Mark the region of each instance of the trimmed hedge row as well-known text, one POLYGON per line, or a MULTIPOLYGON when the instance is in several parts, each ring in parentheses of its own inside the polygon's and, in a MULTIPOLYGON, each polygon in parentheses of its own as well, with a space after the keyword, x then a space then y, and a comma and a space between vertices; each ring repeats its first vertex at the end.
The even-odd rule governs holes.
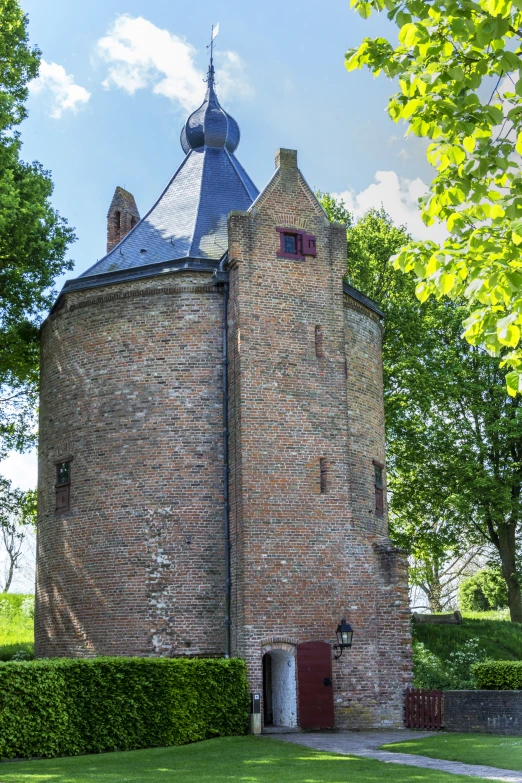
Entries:
POLYGON ((495 690, 518 690, 522 689, 522 661, 488 661, 475 664, 472 668, 472 672, 476 680, 478 689, 495 690))
POLYGON ((0 663, 0 758, 68 755, 177 745, 213 737, 244 734, 248 726, 248 687, 244 662, 238 659, 95 658, 91 659, 61 659, 0 663))

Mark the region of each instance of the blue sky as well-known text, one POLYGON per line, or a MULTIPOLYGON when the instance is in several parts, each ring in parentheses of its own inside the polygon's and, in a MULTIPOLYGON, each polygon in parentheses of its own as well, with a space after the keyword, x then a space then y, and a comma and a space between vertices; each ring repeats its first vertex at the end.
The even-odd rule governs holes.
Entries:
MULTIPOLYGON (((431 176, 422 141, 402 136, 405 131, 386 117, 386 102, 395 87, 383 77, 376 80, 368 72, 346 72, 343 53, 367 35, 396 36, 396 28, 380 15, 364 21, 350 9, 348 0, 320 3, 315 0, 269 0, 257 5, 231 0, 225 3, 200 0, 197 4, 154 0, 90 0, 86 4, 66 0, 20 0, 29 17, 30 40, 42 49, 41 77, 32 85, 28 119, 22 124, 23 158, 38 160, 51 171, 55 185, 54 204, 76 229, 78 240, 69 252, 76 269, 66 277, 76 276, 105 254, 107 210, 117 184, 133 192, 142 215, 152 204, 183 158, 178 133, 190 110, 201 103, 206 89, 202 79, 208 65, 207 45, 212 23, 221 23, 216 49, 217 93, 223 105, 238 121, 243 136, 236 155, 260 189, 268 180, 274 168, 274 153, 279 146, 298 149, 300 167, 312 188, 343 194, 349 206, 359 215, 370 206, 384 205, 397 222, 406 223, 416 236, 424 233, 417 214, 416 200, 431 176)), ((13 455, 1 470, 22 487, 36 484, 35 455, 13 455)))
MULTIPOLYGON (((242 139, 237 155, 259 188, 272 174, 274 153, 278 147, 297 148, 302 171, 312 187, 330 191, 361 193, 374 183, 377 171, 391 171, 408 180, 430 178, 422 141, 403 139, 403 130, 390 121, 384 109, 393 85, 384 78, 376 79, 366 72, 347 73, 343 63, 344 51, 367 35, 396 33, 385 17, 376 16, 365 22, 350 9, 348 0, 268 2, 255 6, 236 1, 187 3, 134 0, 91 0, 83 4, 62 0, 22 0, 23 9, 29 14, 31 41, 39 45, 45 61, 29 102, 30 115, 23 127, 24 157, 39 160, 53 173, 56 206, 77 230, 78 240, 70 252, 80 273, 104 254, 106 212, 116 185, 126 186, 135 196, 141 214, 152 204, 183 157, 178 135, 191 106, 196 107, 203 98, 205 85, 200 80, 207 67, 207 47, 212 23, 220 22, 216 58, 219 99, 240 124, 242 139)), ((408 201, 408 183, 402 185, 408 201)))

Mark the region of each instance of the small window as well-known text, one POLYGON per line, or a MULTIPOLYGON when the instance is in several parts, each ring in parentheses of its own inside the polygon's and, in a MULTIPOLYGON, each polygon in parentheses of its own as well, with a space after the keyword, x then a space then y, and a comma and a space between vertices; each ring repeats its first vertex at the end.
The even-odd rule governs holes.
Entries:
POLYGON ((56 492, 55 505, 55 512, 61 513, 69 510, 70 501, 71 465, 70 461, 65 461, 56 464, 56 481, 55 488, 56 492))
POLYGON ((277 228, 280 238, 280 244, 278 256, 286 258, 304 260, 306 256, 316 256, 316 237, 308 234, 300 230, 293 230, 282 228, 277 228))
POLYGON ((320 494, 326 494, 328 490, 328 476, 329 470, 327 460, 324 458, 320 458, 320 494))
POLYGON ((373 462, 374 470, 375 494, 375 515, 382 518, 384 515, 384 473, 383 475, 384 466, 374 460, 373 462))
POLYGON ((283 234, 284 242, 284 252, 286 253, 295 255, 297 251, 297 239, 296 235, 292 234, 283 234))
POLYGON ((115 228, 119 235, 119 233, 121 229, 121 212, 116 210, 115 215, 115 228))

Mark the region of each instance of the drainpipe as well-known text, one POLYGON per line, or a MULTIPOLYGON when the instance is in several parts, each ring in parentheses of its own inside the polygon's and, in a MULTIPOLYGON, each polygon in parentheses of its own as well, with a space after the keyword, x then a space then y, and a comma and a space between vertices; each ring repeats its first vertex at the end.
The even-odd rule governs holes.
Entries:
POLYGON ((225 641, 224 657, 229 659, 231 644, 231 567, 230 552, 231 548, 230 537, 229 471, 229 460, 228 391, 228 309, 229 288, 228 275, 224 268, 227 258, 226 254, 221 261, 218 269, 214 272, 215 282, 223 285, 222 330, 222 371, 223 393, 223 481, 224 515, 225 561, 225 641))

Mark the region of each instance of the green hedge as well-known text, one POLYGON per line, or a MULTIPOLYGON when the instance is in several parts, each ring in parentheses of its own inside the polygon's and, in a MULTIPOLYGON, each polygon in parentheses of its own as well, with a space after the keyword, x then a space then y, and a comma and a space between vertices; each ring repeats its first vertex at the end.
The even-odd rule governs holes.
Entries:
POLYGON ((237 659, 178 659, 96 658, 84 660, 61 659, 0 663, 0 758, 67 755, 174 745, 220 736, 245 734, 248 724, 248 688, 244 661, 237 659))
POLYGON ((476 680, 478 689, 501 690, 518 690, 522 689, 522 661, 489 661, 476 664, 471 669, 476 680))

